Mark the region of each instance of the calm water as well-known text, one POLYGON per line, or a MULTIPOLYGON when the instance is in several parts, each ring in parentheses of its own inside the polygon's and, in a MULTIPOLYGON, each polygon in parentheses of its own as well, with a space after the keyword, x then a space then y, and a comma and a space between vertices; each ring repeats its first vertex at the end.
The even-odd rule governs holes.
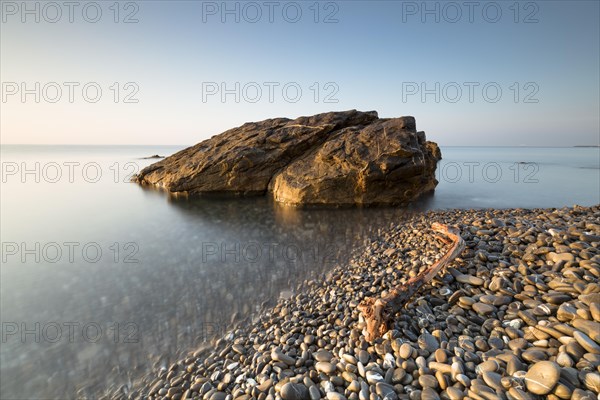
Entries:
MULTIPOLYGON (((172 154, 180 147, 106 146, 93 147, 31 146, 2 146, 1 209, 2 265, 0 270, 2 339, 0 343, 0 395, 2 399, 96 397, 118 391, 126 392, 133 381, 200 346, 213 335, 223 333, 232 323, 246 323, 260 307, 288 294, 304 279, 321 278, 330 267, 345 260, 379 229, 404 219, 409 211, 395 208, 324 210, 297 210, 280 207, 263 198, 227 200, 176 200, 127 182, 132 174, 154 161, 140 157, 172 154)), ((437 167, 439 184, 436 193, 411 210, 459 208, 557 207, 600 203, 600 149, 594 148, 442 148, 444 158, 437 167)))

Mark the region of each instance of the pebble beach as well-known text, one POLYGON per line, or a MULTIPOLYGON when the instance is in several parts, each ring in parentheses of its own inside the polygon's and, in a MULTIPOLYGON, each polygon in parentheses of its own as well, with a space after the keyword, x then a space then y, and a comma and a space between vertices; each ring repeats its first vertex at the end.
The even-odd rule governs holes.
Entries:
POLYGON ((257 319, 240 321, 228 332, 179 361, 159 370, 131 390, 123 388, 111 395, 115 398, 228 400, 233 399, 276 399, 293 400, 326 398, 330 400, 421 399, 600 399, 600 206, 557 209, 455 210, 420 213, 399 224, 391 222, 388 229, 381 229, 347 264, 335 266, 322 281, 302 281, 292 296, 280 299, 274 307, 263 309, 257 319), (367 343, 363 331, 365 324, 357 307, 365 297, 380 297, 426 269, 442 256, 448 247, 430 228, 433 221, 458 227, 467 248, 418 293, 393 320, 393 326, 382 338, 367 343))

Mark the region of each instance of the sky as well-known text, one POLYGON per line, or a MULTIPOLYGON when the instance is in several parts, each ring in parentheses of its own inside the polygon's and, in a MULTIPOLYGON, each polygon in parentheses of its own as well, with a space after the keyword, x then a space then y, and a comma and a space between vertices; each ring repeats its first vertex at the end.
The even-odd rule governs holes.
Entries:
POLYGON ((563 146, 600 144, 600 1, 255 1, 123 1, 26 2, 1 0, 0 75, 2 86, 0 109, 0 140, 2 144, 156 144, 191 145, 246 122, 282 116, 291 118, 335 110, 377 110, 381 117, 415 116, 418 129, 443 146, 563 146))

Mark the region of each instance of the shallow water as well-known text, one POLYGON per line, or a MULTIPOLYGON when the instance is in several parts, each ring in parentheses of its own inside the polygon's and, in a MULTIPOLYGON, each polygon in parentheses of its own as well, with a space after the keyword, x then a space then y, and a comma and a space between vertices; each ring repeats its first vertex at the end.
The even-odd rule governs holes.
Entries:
POLYGON ((400 221, 410 212, 429 209, 497 207, 557 207, 600 203, 600 148, 442 148, 444 158, 438 166, 438 190, 409 211, 397 208, 297 210, 281 207, 264 198, 230 199, 174 199, 128 182, 131 174, 156 160, 139 159, 154 154, 169 155, 179 147, 127 146, 3 146, 1 205, 2 265, 0 270, 2 339, 0 346, 0 398, 69 398, 77 395, 96 397, 122 387, 124 391, 135 380, 196 348, 213 335, 223 333, 231 323, 256 312, 262 304, 289 294, 303 279, 320 278, 332 265, 343 262, 378 230, 400 221))
POLYGON ((580 205, 596 205, 600 200, 600 148, 540 148, 518 147, 442 147, 443 159, 439 162, 436 174, 440 183, 433 198, 423 206, 434 209, 463 208, 544 208, 580 205))

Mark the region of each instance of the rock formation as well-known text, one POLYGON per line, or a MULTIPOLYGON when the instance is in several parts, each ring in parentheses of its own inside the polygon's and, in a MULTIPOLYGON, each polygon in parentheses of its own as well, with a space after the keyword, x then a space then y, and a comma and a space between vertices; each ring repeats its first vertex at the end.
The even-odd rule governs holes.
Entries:
POLYGON ((407 204, 426 192, 433 191, 436 185, 435 172, 437 162, 442 156, 436 143, 426 141, 424 132, 417 132, 415 119, 411 117, 380 119, 375 111, 363 112, 352 110, 343 112, 331 112, 297 119, 277 118, 242 125, 190 147, 145 168, 134 177, 134 181, 159 187, 174 193, 197 195, 210 193, 261 194, 271 193, 276 201, 294 205, 352 205, 407 204))

